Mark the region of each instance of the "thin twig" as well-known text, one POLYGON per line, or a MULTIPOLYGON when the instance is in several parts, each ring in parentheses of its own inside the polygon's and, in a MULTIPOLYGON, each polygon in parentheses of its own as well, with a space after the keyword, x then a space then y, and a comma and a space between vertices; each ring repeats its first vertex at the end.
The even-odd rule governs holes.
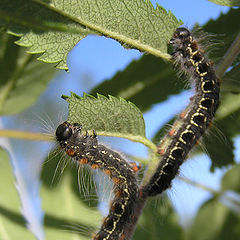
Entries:
POLYGON ((21 131, 6 129, 0 129, 0 137, 4 137, 11 138, 27 140, 42 141, 52 141, 54 140, 53 136, 46 134, 41 133, 37 133, 31 132, 21 131))

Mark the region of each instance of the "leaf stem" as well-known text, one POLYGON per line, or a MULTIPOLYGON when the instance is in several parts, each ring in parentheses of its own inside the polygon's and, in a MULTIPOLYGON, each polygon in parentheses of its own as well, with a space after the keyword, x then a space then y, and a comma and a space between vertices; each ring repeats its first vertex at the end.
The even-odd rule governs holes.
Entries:
POLYGON ((218 65, 216 71, 217 76, 220 78, 222 78, 224 74, 227 70, 232 64, 233 62, 240 52, 240 34, 239 32, 236 38, 230 47, 227 51, 218 65))
POLYGON ((126 134, 114 132, 105 132, 98 131, 97 134, 103 136, 108 136, 115 137, 124 138, 128 139, 132 141, 141 143, 147 147, 150 148, 153 153, 156 153, 157 151, 157 147, 153 142, 148 139, 144 137, 132 135, 130 134, 126 134))
POLYGON ((21 131, 6 129, 0 129, 0 137, 4 137, 11 138, 27 140, 42 141, 53 141, 54 139, 54 137, 50 135, 41 133, 37 133, 31 132, 21 131))

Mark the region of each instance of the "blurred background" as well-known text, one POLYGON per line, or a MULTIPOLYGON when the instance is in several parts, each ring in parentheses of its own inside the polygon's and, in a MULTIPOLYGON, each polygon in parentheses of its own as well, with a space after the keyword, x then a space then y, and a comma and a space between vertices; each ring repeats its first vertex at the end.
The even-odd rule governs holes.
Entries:
MULTIPOLYGON (((60 122, 67 119, 68 107, 67 102, 60 98, 62 94, 70 96, 70 91, 82 96, 83 92, 89 93, 93 88, 106 79, 110 79, 119 71, 124 70, 127 65, 134 59, 139 59, 142 54, 136 50, 126 50, 116 41, 102 37, 88 36, 77 44, 69 54, 67 60, 69 72, 58 70, 54 76, 53 80, 49 83, 46 90, 32 106, 20 114, 6 117, 1 117, 0 122, 1 128, 6 128, 38 132, 51 132, 53 135, 55 129, 60 122)), ((0 144, 9 151, 17 180, 19 190, 22 194, 23 206, 23 210, 30 218, 35 219, 33 225, 40 239, 43 239, 44 234, 42 229, 42 225, 44 213, 41 206, 41 199, 39 194, 39 190, 41 185, 39 178, 43 162, 53 146, 53 144, 48 143, 9 139, 4 139, 0 138, 0 144)), ((212 18, 215 19, 222 13, 226 13, 229 9, 228 7, 223 7, 204 0, 194 1, 189 0, 177 1, 173 0, 163 1, 150 0, 155 7, 157 3, 173 13, 178 19, 181 18, 185 26, 190 28, 197 23, 201 26, 212 18)), ((210 192, 193 186, 177 178, 173 183, 173 187, 167 191, 170 199, 179 216, 179 221, 181 225, 188 226, 198 210, 199 206, 211 196, 210 192)), ((150 140, 154 136, 157 130, 186 106, 191 95, 191 91, 184 91, 180 94, 171 96, 164 103, 156 104, 149 110, 144 113, 144 117, 146 125, 146 135, 150 140)), ((202 184, 214 190, 218 190, 222 175, 226 172, 227 168, 217 169, 212 173, 209 171, 211 163, 206 153, 189 159, 181 168, 180 176, 202 184)), ((113 148, 130 155, 141 157, 147 157, 148 152, 146 148, 140 144, 132 143, 128 140, 111 138, 100 138, 100 140, 113 148)), ((235 144, 237 150, 239 145, 239 139, 235 138, 235 144)), ((105 206, 103 202, 100 207, 104 212, 105 206)), ((239 159, 238 155, 235 159, 239 159)))

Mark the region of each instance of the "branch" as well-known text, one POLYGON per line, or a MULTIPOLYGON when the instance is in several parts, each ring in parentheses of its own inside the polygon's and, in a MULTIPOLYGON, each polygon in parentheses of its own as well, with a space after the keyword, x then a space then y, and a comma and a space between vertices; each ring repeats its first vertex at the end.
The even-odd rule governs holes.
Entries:
POLYGON ((54 137, 50 135, 41 133, 37 133, 21 131, 6 129, 0 129, 0 137, 4 137, 11 138, 27 140, 42 141, 53 141, 54 139, 54 137))
POLYGON ((222 78, 224 74, 227 70, 232 64, 233 62, 236 58, 240 52, 240 33, 239 33, 234 41, 230 47, 227 51, 218 65, 216 71, 216 73, 219 78, 222 78))

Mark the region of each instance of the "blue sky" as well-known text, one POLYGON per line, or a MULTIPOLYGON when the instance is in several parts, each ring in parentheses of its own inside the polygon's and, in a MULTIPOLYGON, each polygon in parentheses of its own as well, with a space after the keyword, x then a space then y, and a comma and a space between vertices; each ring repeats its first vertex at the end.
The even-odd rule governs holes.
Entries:
MULTIPOLYGON (((61 94, 69 95, 70 90, 82 96, 82 92, 87 92, 93 87, 104 79, 111 78, 117 71, 122 70, 134 59, 138 58, 142 55, 136 50, 126 50, 116 41, 102 37, 97 37, 91 36, 82 40, 71 52, 68 57, 69 73, 63 71, 57 75, 56 79, 49 86, 47 90, 38 101, 35 106, 23 114, 18 115, 14 118, 7 118, 7 123, 5 120, 5 127, 27 129, 31 130, 35 125, 28 122, 26 118, 36 119, 35 115, 41 115, 44 119, 44 109, 42 105, 47 98, 58 103, 57 108, 61 111, 66 111, 67 105, 60 98, 61 94), (42 114, 37 110, 41 107, 42 114)), ((171 11, 178 19, 181 18, 185 26, 190 27, 197 22, 201 25, 208 21, 211 18, 217 18, 221 11, 226 12, 229 8, 216 5, 206 0, 200 0, 196 1, 190 0, 162 0, 160 1, 151 1, 155 7, 157 3, 166 9, 171 11)), ((173 185, 172 189, 168 191, 169 195, 181 217, 182 221, 191 218, 203 201, 211 195, 207 193, 176 180, 173 185)), ((158 128, 168 120, 171 116, 185 107, 188 101, 189 94, 185 92, 178 96, 173 96, 164 104, 158 104, 154 106, 152 110, 144 114, 147 135, 150 139, 158 128), (164 111, 164 118, 159 122, 152 121, 158 116, 164 111)), ((180 174, 196 181, 217 189, 219 185, 219 180, 223 172, 219 170, 213 174, 209 174, 209 170, 210 162, 207 156, 201 156, 189 161, 182 166, 180 174)), ((25 142, 11 141, 11 147, 14 154, 22 161, 15 162, 22 171, 33 168, 29 163, 33 156, 33 153, 22 152, 22 146, 29 147, 29 142, 25 142)), ((120 143, 111 139, 111 144, 115 149, 120 145, 121 149, 132 154, 146 154, 146 149, 142 148, 139 150, 139 144, 132 144, 127 149, 126 146, 130 144, 124 140, 120 143)), ((42 155, 46 154, 49 150, 47 145, 41 143, 42 155)), ((35 147, 35 143, 31 143, 32 148, 38 149, 39 145, 35 147)), ((34 205, 39 206, 39 202, 32 201, 34 205)), ((33 186, 29 188, 30 195, 33 190, 33 186)), ((39 156, 38 161, 42 161, 43 156, 39 156)), ((38 173, 36 169, 36 176, 31 176, 34 180, 38 173)), ((41 212, 36 214, 41 217, 41 212)))

